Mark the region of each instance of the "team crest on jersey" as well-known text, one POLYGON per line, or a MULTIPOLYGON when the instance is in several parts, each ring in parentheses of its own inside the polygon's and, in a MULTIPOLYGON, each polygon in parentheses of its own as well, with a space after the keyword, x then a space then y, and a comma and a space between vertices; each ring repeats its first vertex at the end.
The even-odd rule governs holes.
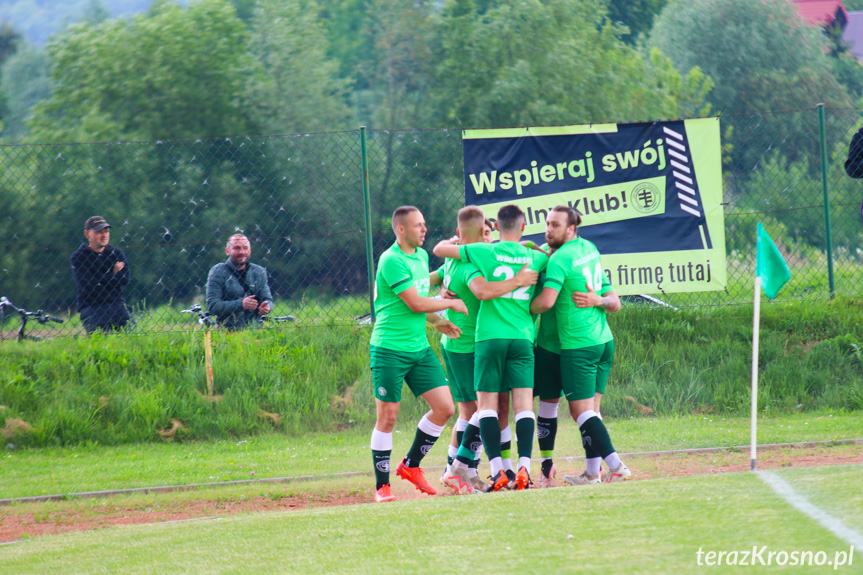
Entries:
POLYGON ((384 397, 387 395, 387 391, 385 387, 381 386, 378 388, 378 392, 379 396, 384 397))
POLYGON ((425 445, 421 446, 421 451, 423 455, 427 455, 431 449, 432 449, 433 445, 425 445))
POLYGON ((537 427, 537 435, 538 439, 543 439, 549 436, 550 434, 550 430, 546 428, 542 427, 537 427))
POLYGON ((384 473, 390 473, 390 462, 387 458, 387 460, 383 460, 376 463, 375 466, 378 471, 384 473))

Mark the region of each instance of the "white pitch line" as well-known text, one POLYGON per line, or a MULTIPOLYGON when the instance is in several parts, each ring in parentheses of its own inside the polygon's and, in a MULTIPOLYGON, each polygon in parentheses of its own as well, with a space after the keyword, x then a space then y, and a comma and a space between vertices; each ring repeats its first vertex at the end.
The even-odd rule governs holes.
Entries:
POLYGON ((859 552, 863 549, 863 535, 846 525, 839 519, 829 514, 810 502, 802 495, 796 492, 789 483, 771 471, 760 471, 755 474, 769 486, 788 503, 797 510, 806 515, 839 538, 851 545, 859 552))

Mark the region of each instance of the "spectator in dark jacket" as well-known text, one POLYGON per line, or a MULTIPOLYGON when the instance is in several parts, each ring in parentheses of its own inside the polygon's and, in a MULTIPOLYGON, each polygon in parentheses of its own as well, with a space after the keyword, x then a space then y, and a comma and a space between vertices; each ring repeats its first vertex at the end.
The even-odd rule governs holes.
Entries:
POLYGON ((228 240, 225 251, 228 258, 226 262, 215 265, 209 272, 206 291, 207 311, 216 316, 220 325, 229 329, 240 329, 250 324, 259 325, 263 323, 262 317, 272 312, 273 302, 265 268, 249 262, 251 254, 251 247, 248 238, 241 234, 234 234, 228 240))
POLYGON ((85 221, 84 234, 88 241, 80 246, 71 256, 71 266, 76 285, 77 295, 77 307, 82 321, 88 333, 99 329, 105 331, 115 330, 126 325, 131 318, 122 296, 122 288, 130 282, 131 274, 125 256, 121 250, 109 245, 111 227, 102 216, 94 216, 85 221))
MULTIPOLYGON (((853 178, 863 178, 863 128, 859 128, 854 134, 850 143, 848 156, 845 163, 845 169, 847 174, 853 178)), ((863 217, 863 206, 861 206, 861 217, 863 217)))

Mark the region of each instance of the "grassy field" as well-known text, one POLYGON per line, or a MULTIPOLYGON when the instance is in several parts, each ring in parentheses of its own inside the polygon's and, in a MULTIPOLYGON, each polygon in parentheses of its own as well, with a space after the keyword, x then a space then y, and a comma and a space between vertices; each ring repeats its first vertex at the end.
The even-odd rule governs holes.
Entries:
MULTIPOLYGON (((123 527, 34 539, 0 548, 0 573, 242 573, 255 572, 326 573, 377 573, 393 571, 420 573, 474 573, 478 570, 499 573, 577 572, 582 573, 668 573, 697 571, 698 552, 751 550, 754 545, 774 551, 823 551, 831 561, 850 545, 793 508, 755 474, 743 473, 641 481, 590 488, 562 488, 469 497, 437 497, 386 504, 309 509, 284 513, 249 514, 215 520, 123 527)), ((863 506, 858 485, 862 466, 837 467, 774 471, 821 506, 822 511, 845 518, 852 529, 862 528, 863 506)), ((769 573, 809 573, 833 567, 757 567, 769 573)), ((863 556, 856 555, 853 566, 839 566, 837 572, 856 573, 863 556)), ((737 572, 731 567, 715 567, 714 572, 737 572)))
MULTIPOLYGON (((353 326, 281 326, 238 333, 215 332, 214 339, 216 401, 207 397, 200 332, 104 336, 23 343, 0 343, 0 425, 5 441, 20 446, 43 446, 161 442, 163 431, 180 440, 241 439, 276 431, 290 435, 368 427, 374 413, 368 364, 369 328, 353 326)), ((634 305, 610 318, 616 339, 616 358, 602 412, 621 419, 642 414, 736 416, 748 414, 752 327, 749 307, 707 308, 676 311, 634 305)), ((845 411, 863 410, 863 307, 855 300, 764 305, 761 339, 759 406, 768 415, 822 410, 845 411)), ((407 395, 401 409, 403 416, 415 420, 424 410, 424 404, 407 395)))
MULTIPOLYGON (((243 440, 109 446, 83 446, 16 450, 0 455, 0 499, 129 488, 221 482, 275 477, 321 475, 370 470, 369 427, 336 433, 308 434, 292 437, 272 433, 243 440)), ((744 445, 749 444, 749 420, 742 417, 690 417, 606 419, 617 450, 622 453, 744 445)), ((863 412, 799 414, 762 418, 759 424, 759 444, 863 438, 863 412)), ((555 452, 559 456, 583 456, 579 434, 571 419, 562 418, 555 452)), ((395 432, 394 457, 404 456, 412 441, 414 421, 403 419, 395 432)), ((424 466, 432 467, 445 465, 446 440, 440 440, 425 460, 424 466)), ((534 444, 534 456, 539 448, 534 444)))

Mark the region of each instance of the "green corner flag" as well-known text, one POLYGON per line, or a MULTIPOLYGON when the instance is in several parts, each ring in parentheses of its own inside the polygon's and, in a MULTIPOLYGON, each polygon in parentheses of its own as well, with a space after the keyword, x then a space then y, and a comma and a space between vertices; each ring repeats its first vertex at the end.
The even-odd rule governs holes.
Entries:
POLYGON ((790 278, 790 271, 782 255, 774 242, 764 229, 763 225, 759 222, 757 229, 757 263, 756 276, 760 278, 765 294, 769 299, 774 299, 785 284, 790 278))

